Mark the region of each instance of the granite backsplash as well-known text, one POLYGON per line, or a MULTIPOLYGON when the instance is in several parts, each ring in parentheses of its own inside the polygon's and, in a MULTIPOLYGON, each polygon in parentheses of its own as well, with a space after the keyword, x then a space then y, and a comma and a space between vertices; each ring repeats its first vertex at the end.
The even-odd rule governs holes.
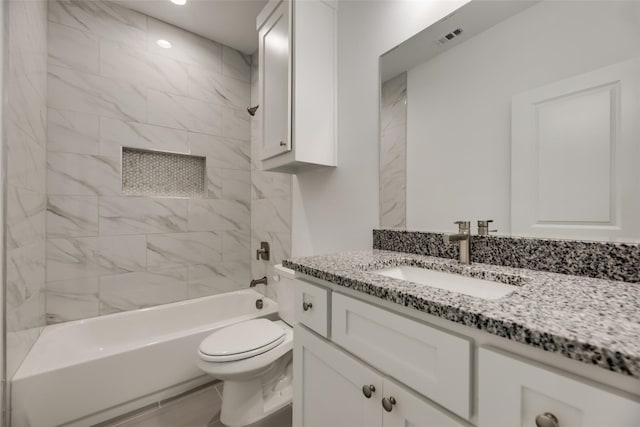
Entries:
MULTIPOLYGON (((501 236, 482 236, 472 235, 470 253, 472 262, 574 275, 636 283, 640 283, 640 245, 636 244, 545 239, 501 236)), ((377 249, 454 259, 458 259, 458 244, 444 242, 442 233, 423 232, 386 229, 374 229, 373 234, 373 249, 377 249)))

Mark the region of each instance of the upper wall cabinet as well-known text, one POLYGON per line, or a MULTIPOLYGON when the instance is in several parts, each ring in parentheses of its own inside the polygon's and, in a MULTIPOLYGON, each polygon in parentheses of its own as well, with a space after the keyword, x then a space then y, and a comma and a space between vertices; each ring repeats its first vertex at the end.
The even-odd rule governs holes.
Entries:
POLYGON ((259 81, 262 145, 261 159, 263 170, 294 173, 316 166, 337 167, 336 126, 336 48, 337 2, 320 0, 306 1, 271 0, 257 17, 257 25, 259 36, 259 81))

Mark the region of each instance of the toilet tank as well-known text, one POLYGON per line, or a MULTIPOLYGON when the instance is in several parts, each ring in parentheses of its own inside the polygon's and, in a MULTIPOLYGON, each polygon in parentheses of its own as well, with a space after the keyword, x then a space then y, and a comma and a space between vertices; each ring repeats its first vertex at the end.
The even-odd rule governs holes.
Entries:
POLYGON ((275 284, 280 318, 288 324, 293 326, 294 322, 294 287, 296 286, 295 279, 295 272, 292 270, 284 267, 280 264, 274 266, 274 274, 273 281, 275 284))

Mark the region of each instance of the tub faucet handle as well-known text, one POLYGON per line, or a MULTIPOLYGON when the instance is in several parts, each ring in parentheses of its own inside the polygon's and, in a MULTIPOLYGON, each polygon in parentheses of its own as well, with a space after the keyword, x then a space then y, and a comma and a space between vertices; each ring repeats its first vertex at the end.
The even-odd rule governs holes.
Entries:
POLYGON ((261 247, 256 250, 256 260, 260 260, 261 259, 267 261, 271 260, 270 259, 270 250, 269 243, 265 241, 261 242, 260 246, 261 247))

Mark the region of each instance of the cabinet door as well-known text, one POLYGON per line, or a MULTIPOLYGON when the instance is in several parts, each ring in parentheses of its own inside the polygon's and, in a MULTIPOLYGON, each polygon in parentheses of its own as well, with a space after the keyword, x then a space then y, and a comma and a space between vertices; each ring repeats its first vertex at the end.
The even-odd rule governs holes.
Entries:
POLYGON ((289 1, 282 1, 260 30, 260 46, 261 100, 263 137, 262 160, 270 158, 290 150, 290 140, 289 136, 290 122, 290 70, 289 5, 289 1))
POLYGON ((294 289, 295 305, 295 317, 296 321, 304 325, 325 338, 329 337, 329 310, 330 290, 307 282, 302 280, 298 280, 294 289))
POLYGON ((468 420, 471 416, 471 400, 469 391, 471 386, 471 342, 466 338, 459 337, 452 334, 335 292, 332 295, 332 320, 331 333, 333 341, 377 369, 392 377, 461 417, 468 420))
POLYGON ((380 403, 382 398, 382 379, 378 374, 344 353, 328 342, 314 335, 302 326, 296 324, 294 346, 294 384, 293 425, 297 427, 328 427, 332 426, 365 427, 382 427, 382 408, 380 403), (375 390, 369 398, 364 395, 362 386, 372 386, 375 390))
POLYGON ((383 410, 383 427, 391 427, 426 426, 451 427, 464 427, 468 425, 464 422, 447 413, 425 399, 390 380, 385 379, 383 385, 384 397, 388 399, 392 398, 395 402, 390 411, 383 410))
POLYGON ((640 425, 640 404, 637 400, 602 388, 546 367, 519 359, 515 356, 492 350, 481 348, 479 352, 479 427, 486 427, 532 427, 536 425, 536 417, 543 416, 548 420, 555 417, 558 426, 584 427, 588 426, 599 427, 630 427, 640 425))

